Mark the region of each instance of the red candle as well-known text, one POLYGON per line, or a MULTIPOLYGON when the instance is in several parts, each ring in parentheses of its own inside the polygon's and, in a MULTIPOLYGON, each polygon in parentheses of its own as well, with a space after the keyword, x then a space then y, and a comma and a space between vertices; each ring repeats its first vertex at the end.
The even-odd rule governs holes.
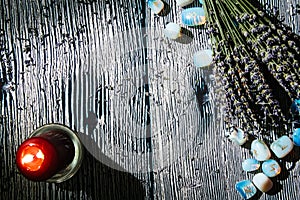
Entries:
POLYGON ((52 177, 59 172, 64 169, 73 161, 75 153, 74 145, 70 137, 63 130, 57 129, 50 130, 46 128, 46 132, 43 132, 28 139, 21 144, 17 152, 16 159, 17 166, 21 173, 27 178, 34 181, 44 181, 52 177))

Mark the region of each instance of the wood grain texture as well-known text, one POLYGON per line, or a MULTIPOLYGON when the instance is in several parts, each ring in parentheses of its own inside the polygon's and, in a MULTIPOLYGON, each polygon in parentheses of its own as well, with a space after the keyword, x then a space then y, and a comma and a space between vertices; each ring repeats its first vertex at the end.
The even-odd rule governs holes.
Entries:
MULTIPOLYGON (((144 1, 134 0, 127 1, 81 0, 61 0, 57 1, 43 0, 32 1, 0 0, 0 83, 1 87, 0 116, 0 199, 170 199, 226 199, 230 200, 241 199, 233 187, 237 181, 252 178, 254 174, 247 174, 241 170, 241 162, 250 156, 249 150, 234 146, 225 137, 213 90, 210 92, 211 104, 215 112, 211 115, 200 111, 192 86, 196 80, 205 81, 211 89, 214 83, 210 77, 211 71, 196 69, 192 63, 193 53, 198 50, 209 48, 208 39, 204 28, 197 29, 189 28, 194 37, 188 45, 168 40, 163 36, 162 31, 168 22, 180 22, 180 9, 174 0, 165 0, 170 9, 168 15, 159 17, 151 12, 144 1), (70 180, 60 184, 30 182, 20 175, 14 162, 17 146, 28 137, 33 130, 44 124, 53 122, 65 124, 78 132, 87 150, 83 165, 78 173, 70 180)), ((288 169, 279 177, 273 194, 263 194, 260 199, 294 200, 300 198, 299 162, 287 162, 281 163, 288 169)), ((298 34, 300 30, 300 17, 295 6, 300 4, 300 0, 261 0, 262 6, 271 12, 278 8, 280 17, 298 34)), ((300 150, 296 148, 294 154, 299 156, 300 150)))

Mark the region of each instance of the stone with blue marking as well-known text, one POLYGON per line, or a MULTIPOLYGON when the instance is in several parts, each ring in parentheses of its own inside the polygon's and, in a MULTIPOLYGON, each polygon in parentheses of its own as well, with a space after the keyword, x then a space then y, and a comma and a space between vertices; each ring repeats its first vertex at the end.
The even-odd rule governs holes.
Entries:
POLYGON ((285 135, 279 138, 271 144, 270 148, 278 158, 282 158, 289 154, 292 150, 294 146, 293 142, 292 141, 288 136, 285 135))
POLYGON ((197 26, 202 25, 206 23, 206 19, 204 9, 200 7, 192 7, 194 8, 189 8, 182 11, 181 15, 182 21, 183 24, 187 26, 197 26))
POLYGON ((259 161, 263 161, 267 160, 271 157, 271 153, 268 147, 265 143, 264 141, 257 139, 253 141, 252 140, 251 146, 251 150, 252 154, 256 160, 257 159, 259 161))
POLYGON ((293 141, 296 146, 300 146, 300 128, 295 128, 293 132, 293 141))
POLYGON ((280 174, 281 170, 281 168, 277 161, 272 159, 270 159, 268 160, 263 162, 262 166, 262 170, 265 175, 269 177, 274 177, 280 174))
POLYGON ((164 8, 164 3, 160 0, 148 0, 148 6, 155 14, 159 14, 164 8))
POLYGON ((242 198, 246 199, 250 199, 252 197, 256 194, 257 190, 253 183, 249 180, 244 180, 242 181, 241 181, 237 183, 236 183, 235 187, 236 189, 242 197, 242 198))
POLYGON ((243 170, 247 172, 250 172, 258 170, 260 166, 260 162, 257 160, 252 158, 250 159, 245 159, 247 160, 243 161, 242 166, 243 170))

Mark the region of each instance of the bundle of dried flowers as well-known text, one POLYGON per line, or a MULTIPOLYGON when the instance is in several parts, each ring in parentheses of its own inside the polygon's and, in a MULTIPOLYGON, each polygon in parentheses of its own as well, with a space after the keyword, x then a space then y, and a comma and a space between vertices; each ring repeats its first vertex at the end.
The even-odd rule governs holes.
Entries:
POLYGON ((289 27, 277 22, 260 10, 248 0, 204 0, 205 8, 207 14, 208 28, 213 44, 215 73, 219 84, 225 91, 226 98, 225 119, 228 125, 235 125, 239 124, 244 130, 251 134, 263 133, 266 128, 266 124, 275 127, 288 124, 288 116, 289 110, 286 105, 290 105, 292 101, 300 96, 300 79, 299 74, 300 70, 299 66, 300 60, 300 37, 293 33, 289 27))

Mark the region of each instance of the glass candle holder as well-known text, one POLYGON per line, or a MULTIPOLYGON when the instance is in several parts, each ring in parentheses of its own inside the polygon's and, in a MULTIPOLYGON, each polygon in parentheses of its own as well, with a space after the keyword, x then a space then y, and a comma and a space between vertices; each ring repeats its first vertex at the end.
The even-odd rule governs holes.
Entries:
POLYGON ((35 130, 28 139, 23 142, 18 149, 16 157, 16 163, 19 170, 25 177, 33 181, 43 181, 60 183, 72 177, 79 169, 83 158, 83 147, 77 134, 66 126, 59 124, 47 124, 35 130))

